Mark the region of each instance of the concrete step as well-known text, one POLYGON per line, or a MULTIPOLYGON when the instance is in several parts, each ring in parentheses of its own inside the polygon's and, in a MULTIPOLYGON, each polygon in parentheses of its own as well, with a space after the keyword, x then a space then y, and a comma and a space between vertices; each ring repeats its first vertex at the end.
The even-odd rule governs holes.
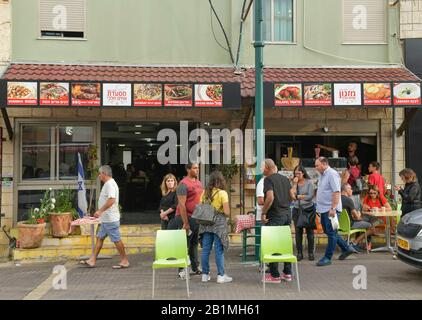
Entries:
MULTIPOLYGON (((62 259, 78 259, 84 256, 91 256, 91 247, 85 246, 45 246, 34 249, 17 249, 13 250, 13 260, 18 261, 44 261, 62 259)), ((148 253, 153 251, 153 246, 151 245, 142 246, 142 247, 131 245, 126 245, 125 250, 128 255, 135 254, 148 253)), ((113 256, 118 255, 118 252, 114 245, 105 245, 101 251, 100 255, 109 255, 113 256)))
MULTIPOLYGON (((78 236, 70 236, 63 238, 55 238, 48 236, 44 238, 41 245, 42 247, 47 246, 91 246, 91 236, 85 235, 78 236)), ((124 244, 131 245, 138 245, 138 246, 154 244, 155 240, 155 233, 149 232, 144 232, 136 235, 132 234, 121 234, 121 238, 124 244)), ((112 244, 109 238, 107 237, 104 242, 105 245, 112 244)))

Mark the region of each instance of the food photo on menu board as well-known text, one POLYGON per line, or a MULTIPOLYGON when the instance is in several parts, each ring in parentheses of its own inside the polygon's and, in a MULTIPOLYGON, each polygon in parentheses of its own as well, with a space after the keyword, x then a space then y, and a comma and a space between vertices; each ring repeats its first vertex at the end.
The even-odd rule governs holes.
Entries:
POLYGON ((421 89, 419 83, 395 83, 393 91, 394 97, 394 105, 421 105, 421 89))
POLYGON ((164 84, 164 106, 192 106, 192 88, 190 84, 164 84))
POLYGON ((162 106, 162 84, 143 84, 139 83, 134 85, 134 106, 162 106))
POLYGON ((38 101, 37 100, 37 91, 38 87, 36 82, 7 82, 7 105, 37 105, 38 101))
POLYGON ((302 88, 301 84, 274 84, 274 90, 275 106, 293 106, 302 105, 302 88))
POLYGON ((349 106, 347 105, 359 106, 362 104, 361 85, 360 83, 335 83, 334 86, 334 105, 339 106, 349 106))
POLYGON ((69 106, 69 83, 42 82, 40 84, 40 105, 62 105, 69 106))
POLYGON ((72 105, 77 106, 100 106, 101 100, 101 83, 72 83, 71 88, 72 101, 72 105))
POLYGON ((327 83, 321 84, 310 84, 304 86, 304 102, 305 106, 331 106, 332 102, 332 91, 331 84, 327 83))
POLYGON ((364 83, 363 87, 364 89, 364 105, 391 105, 391 87, 389 83, 364 83))
POLYGON ((195 86, 195 106, 222 107, 223 93, 223 84, 199 84, 195 86))
POLYGON ((132 99, 131 92, 131 83, 103 83, 103 106, 131 106, 132 104, 131 97, 132 99))

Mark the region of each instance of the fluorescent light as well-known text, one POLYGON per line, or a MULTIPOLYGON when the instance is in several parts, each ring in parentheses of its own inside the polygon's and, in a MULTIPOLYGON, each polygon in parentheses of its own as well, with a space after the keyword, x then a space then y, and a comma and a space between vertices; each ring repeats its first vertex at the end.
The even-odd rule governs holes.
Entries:
POLYGON ((135 135, 140 135, 142 133, 140 132, 134 132, 135 135))
POLYGON ((127 145, 123 144, 118 144, 119 147, 125 147, 127 145))
POLYGON ((138 124, 140 125, 135 125, 136 128, 142 128, 142 125, 138 124))

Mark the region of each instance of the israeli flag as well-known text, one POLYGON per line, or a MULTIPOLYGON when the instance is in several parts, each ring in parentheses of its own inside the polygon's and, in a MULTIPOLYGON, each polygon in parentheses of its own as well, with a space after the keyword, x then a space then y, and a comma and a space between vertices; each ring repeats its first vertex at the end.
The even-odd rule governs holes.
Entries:
POLYGON ((86 190, 84 182, 84 172, 82 163, 80 153, 78 153, 78 186, 77 190, 78 198, 78 203, 77 210, 80 217, 83 218, 83 216, 87 214, 87 205, 86 190))

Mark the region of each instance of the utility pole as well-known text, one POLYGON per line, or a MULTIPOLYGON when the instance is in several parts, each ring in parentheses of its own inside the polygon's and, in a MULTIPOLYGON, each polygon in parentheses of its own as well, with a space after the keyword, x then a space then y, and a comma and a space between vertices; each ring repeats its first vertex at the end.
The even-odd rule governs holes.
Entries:
MULTIPOLYGON (((265 139, 263 105, 263 52, 264 44, 262 34, 263 13, 262 0, 255 0, 254 5, 254 11, 255 15, 254 24, 255 42, 254 40, 255 56, 255 128, 256 150, 256 185, 262 177, 263 173, 261 171, 261 165, 264 159, 265 139)), ((260 252, 261 225, 260 221, 257 221, 257 228, 255 228, 255 260, 259 260, 260 252)))

